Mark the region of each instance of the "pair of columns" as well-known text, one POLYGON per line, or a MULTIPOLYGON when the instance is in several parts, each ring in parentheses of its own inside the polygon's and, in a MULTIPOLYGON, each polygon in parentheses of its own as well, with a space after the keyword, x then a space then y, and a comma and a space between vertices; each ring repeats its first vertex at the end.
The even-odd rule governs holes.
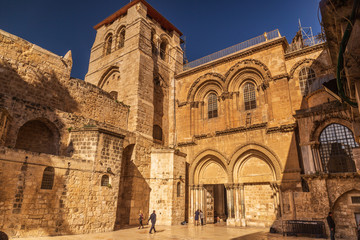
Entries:
MULTIPOLYGON (((226 190, 225 195, 226 193, 227 205, 227 225, 242 226, 246 226, 246 222, 245 220, 246 216, 245 205, 245 185, 248 183, 240 183, 238 184, 224 184, 226 190)), ((194 214, 197 209, 199 209, 205 212, 207 207, 206 198, 206 187, 202 184, 197 185, 190 185, 190 212, 189 219, 190 223, 194 222, 194 214)), ((279 187, 277 183, 266 183, 270 185, 273 191, 273 195, 275 210, 278 214, 281 214, 280 207, 280 192, 279 187)), ((253 184, 252 182, 248 184, 253 184)))

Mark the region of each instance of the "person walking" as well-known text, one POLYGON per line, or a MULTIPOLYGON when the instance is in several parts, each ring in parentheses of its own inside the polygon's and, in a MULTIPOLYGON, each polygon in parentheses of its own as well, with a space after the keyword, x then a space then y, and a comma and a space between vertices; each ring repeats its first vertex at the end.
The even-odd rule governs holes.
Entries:
POLYGON ((203 214, 202 210, 200 210, 200 215, 201 225, 204 225, 204 212, 203 214))
POLYGON ((199 215, 200 213, 198 209, 197 209, 195 213, 195 226, 198 226, 199 224, 199 215))
POLYGON ((143 223, 142 222, 144 217, 142 212, 140 209, 139 218, 139 223, 140 225, 138 229, 143 228, 144 228, 143 223))
POLYGON ((153 228, 155 233, 156 232, 155 228, 156 218, 156 214, 154 209, 153 212, 150 216, 148 220, 148 223, 151 219, 151 225, 152 223, 149 233, 152 234, 152 230, 153 228))
POLYGON ((332 212, 329 212, 327 217, 327 221, 330 231, 330 236, 331 240, 335 240, 335 223, 332 216, 332 212))

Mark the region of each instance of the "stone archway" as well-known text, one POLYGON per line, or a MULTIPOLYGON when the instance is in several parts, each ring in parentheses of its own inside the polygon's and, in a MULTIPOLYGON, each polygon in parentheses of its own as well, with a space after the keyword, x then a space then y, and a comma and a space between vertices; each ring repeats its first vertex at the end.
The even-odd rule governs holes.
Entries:
POLYGON ((356 228, 359 223, 360 219, 360 191, 356 189, 348 191, 343 194, 337 198, 332 207, 333 215, 336 226, 336 238, 347 239, 356 239, 357 235, 356 228))
POLYGON ((197 160, 194 161, 191 173, 191 181, 195 184, 190 186, 190 221, 194 220, 193 214, 196 210, 200 210, 204 211, 205 223, 214 223, 218 217, 225 219, 227 215, 226 192, 225 187, 228 183, 229 178, 226 161, 220 154, 214 151, 208 151, 199 155, 197 160))
POLYGON ((21 126, 18 132, 17 137, 15 148, 21 149, 34 152, 50 154, 57 155, 59 152, 59 146, 60 136, 59 132, 57 128, 53 123, 46 119, 39 118, 37 119, 31 120, 27 122, 21 126))

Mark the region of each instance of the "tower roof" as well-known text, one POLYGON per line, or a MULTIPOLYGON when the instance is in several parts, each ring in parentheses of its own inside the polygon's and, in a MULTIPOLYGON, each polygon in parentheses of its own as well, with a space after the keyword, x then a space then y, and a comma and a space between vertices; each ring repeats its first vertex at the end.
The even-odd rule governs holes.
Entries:
POLYGON ((111 23, 121 16, 127 13, 127 10, 131 7, 135 5, 140 2, 144 4, 147 8, 147 14, 156 21, 163 27, 167 30, 170 31, 175 31, 181 36, 182 34, 180 30, 179 30, 171 23, 157 11, 148 3, 144 0, 133 0, 122 8, 117 11, 96 25, 94 27, 95 30, 99 29, 103 25, 111 23))

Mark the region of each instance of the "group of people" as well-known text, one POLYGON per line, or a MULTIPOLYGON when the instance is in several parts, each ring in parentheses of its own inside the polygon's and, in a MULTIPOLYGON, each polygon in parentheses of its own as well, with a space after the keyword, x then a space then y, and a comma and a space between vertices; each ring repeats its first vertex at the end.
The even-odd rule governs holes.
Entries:
MULTIPOLYGON (((148 220, 148 224, 150 220, 151 222, 151 227, 149 233, 152 234, 152 230, 154 230, 154 232, 156 232, 155 228, 156 218, 156 213, 154 209, 153 212, 150 216, 148 220)), ((139 216, 139 223, 140 225, 138 229, 143 228, 144 228, 143 223, 144 216, 142 212, 143 211, 140 211, 139 216)))
POLYGON ((204 212, 203 214, 202 210, 197 209, 195 212, 195 226, 198 226, 199 224, 199 218, 201 222, 201 225, 204 225, 204 212))

